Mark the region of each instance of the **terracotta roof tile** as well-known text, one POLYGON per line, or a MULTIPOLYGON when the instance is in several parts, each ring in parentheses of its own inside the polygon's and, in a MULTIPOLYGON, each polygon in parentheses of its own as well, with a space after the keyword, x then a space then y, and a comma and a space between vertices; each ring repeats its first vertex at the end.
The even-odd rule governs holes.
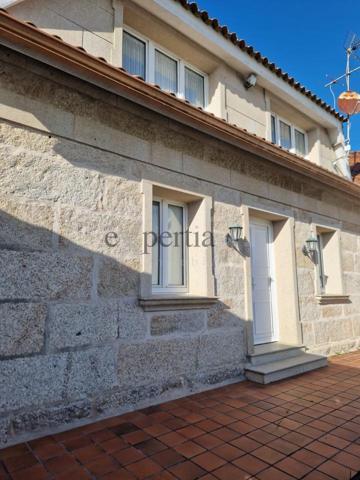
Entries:
POLYGON ((210 19, 208 12, 200 10, 199 6, 194 2, 189 2, 185 0, 173 0, 187 10, 200 19, 206 24, 212 27, 216 31, 244 51, 258 62, 261 63, 280 78, 300 92, 305 95, 322 108, 333 115, 341 121, 346 121, 346 118, 325 102, 319 98, 309 90, 298 82, 274 63, 270 63, 267 57, 262 56, 260 52, 255 51, 253 46, 247 44, 243 39, 239 39, 234 32, 230 34, 227 26, 220 24, 218 18, 210 19))

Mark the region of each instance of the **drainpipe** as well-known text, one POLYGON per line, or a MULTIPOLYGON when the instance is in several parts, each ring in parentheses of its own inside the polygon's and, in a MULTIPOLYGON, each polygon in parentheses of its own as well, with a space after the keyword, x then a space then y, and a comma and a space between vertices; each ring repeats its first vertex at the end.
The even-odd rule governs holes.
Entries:
POLYGON ((350 144, 345 146, 340 142, 333 145, 335 153, 336 158, 333 162, 334 168, 344 177, 351 181, 352 179, 349 163, 350 144))

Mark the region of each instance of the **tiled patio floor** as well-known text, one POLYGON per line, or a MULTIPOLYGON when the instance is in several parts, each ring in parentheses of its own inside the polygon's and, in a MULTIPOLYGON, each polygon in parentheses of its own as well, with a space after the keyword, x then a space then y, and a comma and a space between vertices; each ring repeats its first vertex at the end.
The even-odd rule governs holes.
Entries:
POLYGON ((261 386, 245 382, 196 395, 59 434, 0 451, 0 479, 29 480, 52 479, 61 480, 103 479, 110 480, 131 479, 228 480, 256 479, 261 480, 288 480, 292 479, 323 480, 348 480, 360 470, 360 352, 333 358, 328 368, 267 386, 261 386))

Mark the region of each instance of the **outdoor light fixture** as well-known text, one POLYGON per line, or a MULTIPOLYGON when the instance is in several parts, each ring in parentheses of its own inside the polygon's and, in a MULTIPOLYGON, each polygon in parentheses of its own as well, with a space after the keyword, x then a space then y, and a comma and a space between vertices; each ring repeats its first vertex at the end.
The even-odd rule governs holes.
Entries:
POLYGON ((236 224, 229 227, 230 236, 232 244, 237 244, 241 238, 243 227, 238 224, 236 224))
POLYGON ((303 248, 303 253, 310 258, 313 259, 316 254, 318 251, 318 242, 319 244, 317 237, 313 236, 306 240, 305 244, 303 248))
POLYGON ((251 73, 246 79, 244 85, 246 89, 250 89, 251 87, 255 87, 257 83, 257 75, 253 73, 251 73))

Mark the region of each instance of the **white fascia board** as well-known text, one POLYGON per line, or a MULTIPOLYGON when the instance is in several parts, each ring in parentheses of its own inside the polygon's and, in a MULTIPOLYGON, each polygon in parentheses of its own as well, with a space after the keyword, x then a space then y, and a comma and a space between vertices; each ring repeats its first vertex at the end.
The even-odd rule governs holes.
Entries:
POLYGON ((241 71, 245 70, 257 74, 259 85, 281 98, 287 103, 308 116, 321 125, 326 128, 341 128, 341 121, 336 118, 278 77, 267 68, 253 59, 246 53, 219 34, 190 12, 188 12, 178 3, 171 0, 132 0, 135 4, 148 11, 204 48, 230 66, 236 71, 241 71))

